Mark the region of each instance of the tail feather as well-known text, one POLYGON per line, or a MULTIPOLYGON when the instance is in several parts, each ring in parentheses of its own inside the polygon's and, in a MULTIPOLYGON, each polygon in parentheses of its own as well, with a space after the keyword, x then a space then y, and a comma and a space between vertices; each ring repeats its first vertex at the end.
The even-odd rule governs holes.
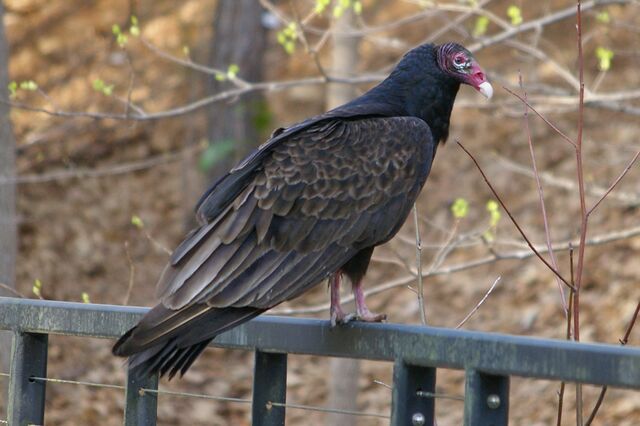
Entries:
POLYGON ((128 365, 131 372, 137 377, 149 376, 159 372, 162 377, 168 373, 169 380, 179 372, 181 376, 188 370, 198 356, 217 335, 250 320, 265 311, 265 309, 249 307, 237 308, 213 308, 201 305, 174 312, 158 304, 143 318, 137 326, 128 331, 117 341, 112 350, 113 354, 118 356, 129 357, 128 365))

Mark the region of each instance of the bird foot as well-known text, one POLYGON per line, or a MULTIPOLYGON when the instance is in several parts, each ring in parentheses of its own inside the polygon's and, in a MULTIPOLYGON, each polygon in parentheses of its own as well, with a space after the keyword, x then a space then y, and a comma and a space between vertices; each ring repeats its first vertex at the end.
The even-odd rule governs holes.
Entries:
POLYGON ((386 322, 387 318, 387 315, 383 313, 381 314, 375 314, 367 310, 366 312, 359 312, 356 317, 358 321, 367 322, 386 322))
POLYGON ((332 310, 330 317, 331 327, 334 327, 339 324, 343 325, 357 319, 356 315, 352 313, 347 314, 340 310, 332 310))

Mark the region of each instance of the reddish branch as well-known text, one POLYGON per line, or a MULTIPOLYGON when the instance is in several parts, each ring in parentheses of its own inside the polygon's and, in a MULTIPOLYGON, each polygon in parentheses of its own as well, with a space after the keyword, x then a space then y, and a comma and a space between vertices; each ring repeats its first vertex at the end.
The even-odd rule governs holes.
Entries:
MULTIPOLYGON (((524 114, 524 121, 529 149, 532 162, 533 173, 536 181, 545 233, 545 237, 549 255, 552 265, 555 270, 559 270, 557 260, 553 250, 549 222, 544 199, 544 192, 541 183, 540 177, 537 166, 529 123, 528 107, 526 104, 527 94, 523 86, 522 76, 519 72, 519 84, 522 91, 525 103, 524 114)), ((568 316, 568 309, 564 290, 560 281, 556 275, 556 280, 560 294, 562 306, 566 316, 568 316)))
POLYGON ((505 90, 509 93, 517 98, 522 102, 530 109, 548 125, 559 135, 569 143, 575 148, 576 146, 575 142, 568 136, 564 133, 555 125, 533 107, 528 101, 528 100, 504 86, 503 85, 504 90, 505 90))
MULTIPOLYGON (((620 344, 624 346, 628 343, 629 336, 637 320, 638 316, 640 312, 640 300, 637 305, 631 320, 628 325, 623 338, 619 340, 620 344)), ((601 390, 600 394, 594 407, 590 415, 585 424, 586 426, 590 426, 592 423, 603 401, 608 388, 607 386, 603 386, 601 390)))
POLYGON ((640 155, 640 150, 639 150, 625 168, 605 192, 592 207, 588 210, 587 215, 589 216, 599 205, 611 192, 617 185, 632 167, 639 157, 640 155))
POLYGON ((458 139, 456 142, 471 159, 474 163, 481 174, 484 180, 519 232, 529 247, 542 262, 566 285, 573 290, 575 290, 572 284, 567 281, 540 253, 534 246, 521 227, 490 182, 483 170, 475 158, 462 144, 458 139))

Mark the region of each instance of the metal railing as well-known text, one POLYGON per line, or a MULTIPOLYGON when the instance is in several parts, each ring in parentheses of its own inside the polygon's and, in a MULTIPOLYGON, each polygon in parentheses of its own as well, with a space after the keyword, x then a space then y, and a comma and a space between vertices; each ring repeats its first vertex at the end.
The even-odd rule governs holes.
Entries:
MULTIPOLYGON (((436 368, 465 369, 464 425, 506 425, 508 421, 509 397, 509 376, 517 376, 627 388, 640 389, 640 348, 593 344, 409 325, 353 323, 331 329, 327 321, 269 316, 262 316, 217 337, 212 346, 255 351, 253 399, 240 401, 252 404, 253 425, 284 425, 286 407, 300 408, 286 402, 287 354, 300 354, 355 358, 394 362, 391 425, 432 425, 434 416, 436 368)), ((48 334, 109 338, 117 338, 139 320, 147 308, 6 298, 0 298, 0 329, 14 331, 11 368, 9 376, 8 425, 44 424, 46 383, 55 379, 47 379, 48 334)), ((138 382, 129 377, 124 386, 109 385, 125 389, 124 425, 156 425, 158 381, 155 377, 138 382)))

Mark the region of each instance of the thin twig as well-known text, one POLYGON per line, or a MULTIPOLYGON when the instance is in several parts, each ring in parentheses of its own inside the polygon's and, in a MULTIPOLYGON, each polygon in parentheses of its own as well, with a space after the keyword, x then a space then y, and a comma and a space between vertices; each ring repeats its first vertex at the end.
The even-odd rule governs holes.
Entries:
POLYGON ((486 300, 492 292, 502 277, 498 276, 487 292, 485 294, 481 300, 476 305, 467 315, 455 328, 458 329, 462 327, 475 313, 486 300))
MULTIPOLYGON (((563 380, 560 385, 560 389, 558 395, 558 401, 557 420, 556 425, 561 426, 562 422, 563 402, 566 383, 563 380)), ((573 297, 573 292, 569 292, 569 296, 568 309, 567 313, 566 330, 566 339, 570 341, 571 335, 571 325, 573 297)), ((573 265, 573 249, 570 249, 570 263, 573 265)), ((573 277, 573 266, 571 265, 572 274, 573 277)))
POLYGON ((146 238, 158 249, 166 254, 170 256, 172 253, 172 251, 153 237, 151 235, 146 229, 142 229, 143 233, 146 238))
POLYGON ((530 44, 520 42, 516 40, 506 40, 505 44, 519 50, 540 61, 554 70, 557 75, 568 83, 575 91, 579 90, 579 83, 575 77, 565 68, 558 63, 541 50, 530 44))
POLYGON ((524 232, 499 195, 490 182, 479 164, 473 155, 461 144, 459 140, 456 140, 456 142, 472 160, 480 172, 483 178, 496 198, 497 199, 528 245, 538 258, 564 283, 569 287, 572 288, 574 287, 539 253, 524 232))
POLYGON ((196 63, 190 60, 186 60, 173 55, 159 48, 147 40, 143 37, 139 37, 140 41, 150 50, 160 57, 176 64, 213 76, 225 76, 225 78, 233 83, 236 87, 245 88, 249 88, 251 84, 236 76, 228 76, 226 71, 196 63))
POLYGON ((413 210, 415 233, 416 259, 416 266, 418 286, 418 299, 421 321, 423 325, 427 324, 425 303, 424 298, 424 292, 422 272, 422 243, 419 226, 417 206, 414 202, 413 210))
POLYGON ((20 175, 12 177, 8 177, 0 176, 0 185, 13 184, 29 184, 71 179, 97 178, 131 173, 170 163, 182 159, 185 154, 191 152, 200 152, 203 148, 200 146, 193 146, 174 152, 159 155, 142 160, 112 165, 100 168, 92 169, 85 168, 81 169, 61 170, 42 174, 20 175))
POLYGON ((574 317, 574 340, 580 341, 579 328, 579 309, 580 305, 579 300, 584 265, 585 243, 587 233, 588 221, 584 183, 584 175, 582 157, 582 152, 584 113, 584 64, 582 44, 581 1, 577 1, 577 23, 576 27, 577 33, 578 57, 578 62, 580 86, 579 101, 578 123, 576 143, 576 167, 579 192, 581 221, 580 228, 580 240, 578 248, 578 257, 575 278, 574 317))
POLYGON ((457 234, 460 222, 458 218, 455 222, 446 239, 436 254, 427 272, 429 274, 439 268, 447 257, 455 247, 457 247, 459 242, 461 242, 467 236, 460 236, 459 238, 455 238, 457 234))
POLYGON ((555 125, 551 122, 543 115, 536 110, 528 101, 528 100, 504 86, 503 87, 506 91, 517 98, 522 102, 530 109, 548 125, 559 135, 569 143, 575 148, 576 146, 575 142, 568 136, 564 133, 555 125))
POLYGON ((132 260, 130 253, 129 246, 129 242, 125 240, 124 246, 127 259, 129 266, 129 281, 127 291, 125 297, 123 301, 123 305, 127 306, 129 303, 134 283, 135 271, 135 266, 132 260))
POLYGON ((129 115, 130 108, 133 104, 132 99, 132 95, 134 86, 135 76, 135 71, 133 65, 132 57, 128 51, 124 51, 126 52, 127 63, 129 67, 130 72, 128 85, 127 90, 127 95, 125 105, 125 112, 124 110, 125 115, 129 115))
MULTIPOLYGON (((577 33, 578 63, 580 87, 579 94, 579 103, 576 145, 576 166, 579 190, 581 223, 580 226, 580 244, 578 250, 578 258, 575 276, 574 315, 573 313, 574 339, 578 342, 580 339, 579 331, 580 327, 580 292, 582 281, 584 267, 585 249, 585 243, 587 234, 588 218, 584 185, 584 176, 582 152, 583 133, 584 123, 584 97, 585 93, 584 80, 584 62, 582 42, 582 30, 581 1, 577 0, 577 22, 576 27, 577 33)), ((583 426, 583 409, 582 384, 576 383, 576 420, 577 426, 583 426)))
MULTIPOLYGON (((570 191, 576 191, 578 187, 576 183, 570 179, 552 174, 548 172, 539 172, 540 178, 545 184, 570 191)), ((623 192, 619 191, 611 192, 607 195, 607 199, 613 199, 628 206, 635 206, 640 205, 640 193, 623 192)), ((531 169, 506 157, 494 153, 497 160, 501 162, 501 165, 510 170, 529 177, 534 178, 534 175, 531 169)), ((592 183, 591 185, 585 187, 586 194, 593 197, 601 197, 607 190, 607 188, 592 183)))
POLYGON ((375 379, 374 378, 373 383, 381 385, 386 388, 391 390, 392 388, 393 387, 379 380, 375 379))
MULTIPOLYGON (((640 300, 636 307, 633 315, 627 327, 623 338, 619 340, 620 344, 624 346, 628 343, 629 336, 636 322, 640 312, 640 300)), ((603 386, 600 393, 595 405, 590 415, 585 424, 585 426, 590 426, 595 418, 600 407, 603 401, 608 388, 608 386, 603 386)))
POLYGON ((152 113, 145 113, 137 110, 135 114, 111 113, 78 111, 69 111, 56 109, 52 110, 45 108, 36 107, 26 104, 5 99, 0 99, 0 102, 15 108, 42 113, 53 116, 98 119, 149 121, 185 115, 206 107, 214 103, 235 98, 246 93, 257 91, 277 91, 295 87, 332 82, 348 84, 354 84, 378 82, 383 79, 384 75, 372 74, 367 74, 362 76, 352 77, 329 77, 329 80, 321 76, 290 80, 253 83, 246 87, 238 87, 202 98, 184 105, 152 113))
MULTIPOLYGON (((550 228, 544 198, 544 194, 537 166, 536 160, 529 123, 528 107, 525 103, 524 110, 524 123, 526 131, 528 144, 531 158, 533 171, 536 182, 545 233, 546 242, 551 263, 555 270, 559 270, 557 260, 552 248, 550 228)), ((555 276, 559 292, 560 292, 562 306, 566 317, 567 315, 567 304, 564 289, 560 280, 555 276)), ((521 74, 519 71, 519 84, 523 93, 523 97, 526 102, 527 99, 527 94, 524 88, 521 74)))
POLYGON ((294 1, 290 0, 289 3, 293 16, 293 21, 295 24, 296 32, 306 52, 311 55, 313 59, 317 69, 321 76, 327 81, 329 80, 328 74, 321 63, 320 58, 316 49, 312 47, 308 41, 300 18, 294 1))
POLYGON ((2 283, 0 283, 0 288, 2 288, 13 294, 18 297, 23 298, 27 298, 23 294, 19 292, 15 289, 11 287, 6 284, 2 283))
POLYGON ((635 162, 636 162, 640 155, 640 150, 639 150, 625 168, 609 187, 605 192, 587 212, 588 217, 611 192, 624 177, 633 166, 635 162))
MULTIPOLYGON (((547 14, 540 18, 525 22, 520 25, 512 27, 495 35, 488 37, 470 46, 469 51, 474 52, 489 46, 511 38, 520 33, 540 28, 567 18, 573 16, 575 12, 575 8, 571 6, 553 13, 547 14)), ((597 6, 603 6, 611 4, 623 4, 632 3, 633 0, 624 1, 608 0, 593 0, 584 3, 583 8, 586 11, 597 6)))

